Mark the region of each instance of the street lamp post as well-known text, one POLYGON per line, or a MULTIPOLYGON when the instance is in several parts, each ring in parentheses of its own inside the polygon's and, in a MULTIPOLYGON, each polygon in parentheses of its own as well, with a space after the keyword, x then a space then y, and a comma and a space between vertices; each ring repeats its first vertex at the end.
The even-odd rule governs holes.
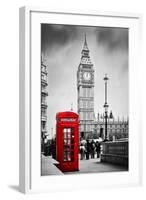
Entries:
POLYGON ((105 117, 104 115, 105 119, 105 137, 104 142, 108 141, 107 132, 107 126, 108 112, 108 108, 109 106, 107 102, 107 81, 110 79, 106 76, 108 75, 106 73, 105 76, 103 80, 105 81, 105 103, 103 107, 105 108, 105 117))

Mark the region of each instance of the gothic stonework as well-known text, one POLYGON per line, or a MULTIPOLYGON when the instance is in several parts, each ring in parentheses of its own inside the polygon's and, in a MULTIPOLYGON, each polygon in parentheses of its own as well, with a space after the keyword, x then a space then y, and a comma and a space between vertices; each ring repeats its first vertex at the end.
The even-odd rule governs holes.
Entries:
POLYGON ((94 129, 94 72, 93 65, 90 59, 88 45, 87 46, 86 35, 85 38, 83 49, 81 53, 81 59, 80 63, 78 67, 77 76, 77 81, 78 101, 78 107, 79 121, 79 125, 80 137, 88 138, 89 137, 90 138, 93 133, 94 129))
POLYGON ((47 139, 47 134, 48 136, 47 131, 47 100, 46 102, 48 94, 47 89, 48 82, 47 80, 48 76, 47 78, 48 71, 47 73, 47 68, 43 63, 43 61, 41 61, 41 136, 42 150, 43 152, 43 148, 44 144, 45 143, 47 139))

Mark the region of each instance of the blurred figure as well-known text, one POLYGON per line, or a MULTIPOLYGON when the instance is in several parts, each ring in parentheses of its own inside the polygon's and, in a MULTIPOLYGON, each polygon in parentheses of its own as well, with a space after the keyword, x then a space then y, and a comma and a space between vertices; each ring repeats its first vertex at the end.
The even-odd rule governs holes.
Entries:
POLYGON ((94 158, 95 154, 95 150, 96 148, 94 140, 92 140, 90 146, 91 144, 91 158, 94 158))
POLYGON ((51 144, 52 150, 51 149, 52 155, 52 156, 55 160, 56 158, 56 138, 54 139, 52 139, 52 146, 51 144))
POLYGON ((85 147, 82 143, 80 146, 80 151, 81 159, 82 161, 85 157, 85 147))
POLYGON ((86 160, 90 159, 89 158, 90 150, 90 144, 88 138, 86 141, 86 160))
POLYGON ((100 156, 100 152, 101 146, 100 148, 100 144, 97 140, 96 144, 96 148, 97 156, 98 159, 100 156))

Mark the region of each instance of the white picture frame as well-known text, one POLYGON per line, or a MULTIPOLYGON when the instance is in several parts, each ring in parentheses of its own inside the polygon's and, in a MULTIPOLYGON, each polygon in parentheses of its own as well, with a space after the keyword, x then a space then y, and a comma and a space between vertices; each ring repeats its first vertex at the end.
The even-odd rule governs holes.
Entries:
POLYGON ((26 193, 40 192, 59 191, 66 191, 83 188, 86 189, 92 188, 126 186, 137 185, 141 184, 142 178, 142 158, 141 154, 142 148, 142 131, 140 125, 140 111, 139 106, 140 102, 139 95, 139 86, 138 82, 139 78, 140 60, 141 26, 142 16, 139 14, 102 12, 92 11, 57 11, 44 8, 24 7, 20 9, 20 19, 19 23, 20 31, 20 91, 19 95, 20 97, 20 131, 19 150, 20 154, 19 161, 19 166, 20 170, 19 179, 20 184, 19 187, 21 192, 26 193), (87 174, 81 175, 55 176, 51 176, 41 177, 40 170, 40 90, 40 23, 49 23, 68 24, 87 25, 117 27, 124 27, 129 28, 129 98, 129 139, 130 143, 129 148, 129 171, 127 172, 87 174))

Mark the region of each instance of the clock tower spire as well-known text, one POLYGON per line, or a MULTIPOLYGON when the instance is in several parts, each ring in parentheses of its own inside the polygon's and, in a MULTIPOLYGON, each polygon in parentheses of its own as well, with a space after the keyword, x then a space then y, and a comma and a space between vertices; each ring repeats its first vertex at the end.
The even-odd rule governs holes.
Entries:
POLYGON ((89 50, 87 43, 86 34, 85 37, 83 48, 81 52, 81 59, 80 63, 78 67, 77 76, 77 81, 78 101, 78 107, 79 121, 80 137, 83 138, 91 138, 93 133, 94 127, 94 72, 93 65, 90 59, 89 50))
POLYGON ((85 52, 86 51, 90 52, 89 51, 87 43, 86 35, 85 33, 85 38, 83 50, 81 50, 85 52))

